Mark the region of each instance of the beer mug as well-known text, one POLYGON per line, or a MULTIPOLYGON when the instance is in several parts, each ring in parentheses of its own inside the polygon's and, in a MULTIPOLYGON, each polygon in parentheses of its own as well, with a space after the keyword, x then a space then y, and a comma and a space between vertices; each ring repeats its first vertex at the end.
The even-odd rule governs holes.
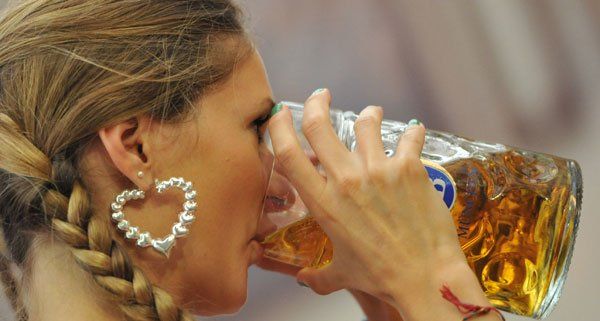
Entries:
MULTIPOLYGON (((564 283, 573 251, 580 213, 582 196, 582 179, 580 167, 575 161, 503 145, 475 141, 445 132, 427 130, 421 158, 432 183, 451 212, 462 249, 472 270, 476 275, 490 302, 499 309, 513 313, 540 319, 548 315, 556 303, 564 283)), ((274 260, 302 267, 318 267, 328 264, 333 257, 334 249, 329 239, 313 218, 297 193, 275 161, 269 184, 278 184, 280 195, 267 198, 262 215, 277 226, 277 230, 266 238, 263 243, 265 256, 274 260)), ((339 138, 350 151, 357 149, 353 126, 358 115, 352 112, 330 109, 331 122, 339 138)), ((303 107, 301 103, 283 102, 291 112, 295 129, 302 148, 322 175, 326 174, 301 130, 303 107)), ((407 126, 402 122, 383 120, 381 131, 385 152, 388 157, 393 156, 400 138, 407 126)), ((264 140, 273 152, 268 130, 264 140)))

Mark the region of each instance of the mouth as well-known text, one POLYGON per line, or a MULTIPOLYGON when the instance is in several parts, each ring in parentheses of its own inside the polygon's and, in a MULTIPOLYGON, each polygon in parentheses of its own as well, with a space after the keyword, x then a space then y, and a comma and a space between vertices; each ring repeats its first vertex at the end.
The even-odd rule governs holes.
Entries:
POLYGON ((258 263, 261 259, 263 255, 263 251, 264 251, 263 247, 258 240, 252 239, 249 243, 250 252, 248 261, 249 265, 253 265, 258 263))
POLYGON ((257 234, 249 240, 249 243, 253 241, 255 241, 259 243, 262 243, 266 237, 266 235, 261 235, 257 234))
POLYGON ((263 223, 259 225, 258 229, 254 235, 248 240, 248 243, 252 243, 252 241, 255 241, 261 244, 265 241, 266 238, 274 232, 277 231, 277 225, 273 224, 268 218, 263 218, 262 222, 263 223))
POLYGON ((256 233, 248 242, 250 243, 254 241, 259 242, 257 243, 261 244, 265 241, 266 237, 277 230, 277 226, 275 225, 270 225, 268 229, 263 229, 263 230, 256 233))
MULTIPOLYGON (((267 217, 262 217, 259 221, 256 232, 248 241, 248 245, 251 249, 250 260, 250 264, 256 264, 262 257, 264 249, 263 244, 267 236, 268 236, 277 230, 277 226, 270 221, 267 217)), ((285 211, 291 207, 294 203, 294 194, 286 191, 283 196, 279 197, 280 196, 269 195, 265 197, 262 215, 269 213, 285 211)))

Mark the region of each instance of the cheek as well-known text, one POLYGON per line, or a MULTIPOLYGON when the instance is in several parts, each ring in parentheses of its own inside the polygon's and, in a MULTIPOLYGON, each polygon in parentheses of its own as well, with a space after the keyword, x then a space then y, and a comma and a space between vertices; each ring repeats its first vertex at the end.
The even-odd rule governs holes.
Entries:
POLYGON ((205 271, 197 275, 211 275, 203 282, 209 293, 203 292, 215 302, 219 302, 218 313, 234 313, 246 302, 247 286, 247 273, 249 257, 248 241, 256 232, 264 194, 266 190, 268 175, 267 168, 256 150, 246 149, 227 151, 227 157, 206 167, 215 169, 207 172, 203 183, 206 199, 199 205, 207 213, 211 213, 203 221, 202 235, 198 241, 206 251, 206 256, 196 262, 203 262, 199 268, 205 271))
MULTIPOLYGON (((239 154, 231 157, 225 162, 220 165, 224 167, 223 178, 223 187, 222 185, 223 196, 227 197, 230 206, 243 207, 255 207, 259 206, 268 184, 268 176, 270 168, 268 161, 264 159, 257 154, 256 149, 245 153, 239 150, 239 154)), ((252 208, 246 208, 247 214, 252 214, 252 208)))
POLYGON ((216 127, 212 130, 200 133, 200 145, 183 153, 180 159, 188 159, 183 165, 194 178, 198 193, 199 215, 193 227, 196 233, 194 240, 191 244, 194 248, 186 269, 191 280, 190 298, 194 298, 197 313, 207 315, 237 312, 246 301, 248 264, 249 259, 248 242, 256 231, 272 163, 272 154, 263 146, 257 148, 256 143, 250 141, 248 136, 234 135, 237 131, 225 125, 216 127), (209 305, 198 303, 208 301, 213 302, 209 305), (192 156, 188 151, 194 151, 192 156))

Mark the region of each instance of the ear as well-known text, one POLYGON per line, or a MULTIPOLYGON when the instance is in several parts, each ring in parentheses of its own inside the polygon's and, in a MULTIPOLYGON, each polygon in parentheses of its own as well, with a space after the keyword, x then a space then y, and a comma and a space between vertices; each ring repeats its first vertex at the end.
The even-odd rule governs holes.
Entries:
POLYGON ((151 121, 149 117, 134 117, 125 121, 112 125, 103 128, 98 131, 99 136, 109 156, 118 170, 136 184, 140 190, 146 191, 151 188, 154 180, 153 176, 150 171, 151 167, 149 158, 147 157, 150 146, 147 135, 151 121), (143 171, 143 175, 141 178, 136 174, 143 171))

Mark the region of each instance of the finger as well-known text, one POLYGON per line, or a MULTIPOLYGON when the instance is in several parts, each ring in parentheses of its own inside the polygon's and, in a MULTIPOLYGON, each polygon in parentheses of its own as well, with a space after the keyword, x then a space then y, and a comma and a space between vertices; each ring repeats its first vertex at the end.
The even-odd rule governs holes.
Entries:
POLYGON ((296 277, 298 282, 304 284, 309 287, 318 294, 322 295, 326 295, 344 288, 340 281, 340 279, 331 264, 321 268, 304 268, 298 272, 296 277))
POLYGON ((312 148, 323 166, 325 167, 326 171, 334 175, 343 172, 345 163, 347 162, 349 151, 339 139, 331 123, 329 105, 332 97, 327 89, 310 96, 305 103, 302 122, 302 130, 312 148))
MULTIPOLYGON (((309 149, 305 149, 304 152, 311 162, 315 167, 319 165, 320 163, 315 153, 309 149)), ((283 172, 283 170, 280 164, 276 162, 274 165, 274 170, 278 172, 283 172)))
POLYGON ((317 171, 302 149, 293 127, 291 113, 285 105, 281 110, 271 117, 268 126, 276 161, 283 169, 283 173, 297 190, 300 196, 307 206, 311 204, 318 205, 317 202, 319 195, 325 186, 325 180, 317 171))
MULTIPOLYGON (((318 159, 316 155, 312 150, 309 149, 303 150, 313 165, 317 170, 322 177, 327 178, 326 173, 323 167, 318 159)), ((275 168, 278 173, 282 173, 283 171, 282 167, 277 163, 275 163, 275 168)), ((292 198, 292 201, 294 201, 294 198, 292 198)))
POLYGON ((383 109, 378 106, 369 106, 361 111, 354 123, 354 128, 358 146, 357 151, 361 156, 368 163, 385 158, 385 154, 383 148, 383 143, 381 135, 381 125, 383 117, 383 109))
POLYGON ((311 162, 314 166, 318 166, 320 163, 314 151, 306 150, 305 151, 305 152, 307 156, 310 160, 311 162))
POLYGON ((425 137, 425 128, 422 123, 415 119, 410 121, 408 126, 401 138, 400 142, 398 144, 396 154, 394 157, 404 158, 405 157, 416 157, 420 159, 421 153, 424 145, 425 137))
POLYGON ((325 169, 323 167, 317 157, 314 151, 306 150, 305 152, 311 161, 313 165, 314 165, 321 176, 325 178, 327 177, 325 169))

